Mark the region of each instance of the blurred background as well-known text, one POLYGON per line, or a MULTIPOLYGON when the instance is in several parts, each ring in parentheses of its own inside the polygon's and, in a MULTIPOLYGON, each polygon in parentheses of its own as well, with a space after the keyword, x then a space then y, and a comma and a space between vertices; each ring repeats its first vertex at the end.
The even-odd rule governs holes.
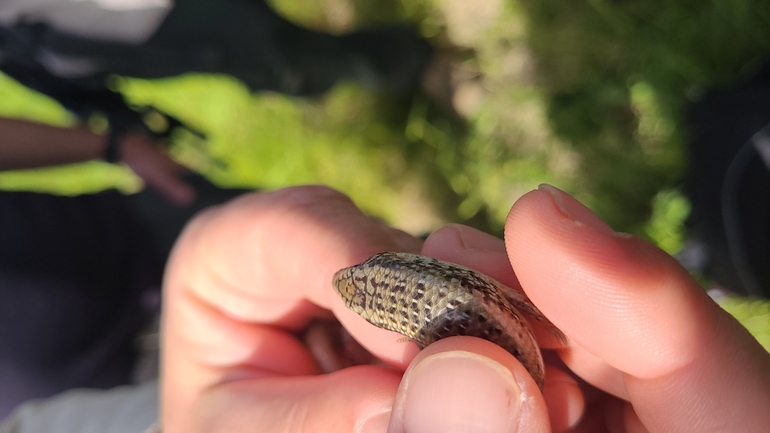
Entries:
MULTIPOLYGON (((731 87, 761 71, 770 53, 770 3, 742 0, 719 0, 670 2, 590 0, 578 2, 547 0, 323 0, 317 1, 275 0, 268 2, 289 20, 309 28, 340 34, 360 28, 403 22, 411 22, 439 53, 425 83, 429 91, 403 98, 375 92, 353 82, 342 82, 320 97, 300 98, 269 92, 251 93, 243 84, 230 76, 191 74, 170 79, 148 80, 116 78, 113 85, 131 104, 156 107, 206 134, 206 140, 180 130, 171 136, 171 155, 218 185, 225 187, 271 189, 297 184, 324 183, 347 193, 365 211, 415 235, 423 235, 447 222, 462 222, 499 236, 509 208, 518 197, 545 181, 573 194, 617 230, 634 233, 677 255, 685 245, 690 204, 685 191, 687 139, 686 106, 699 100, 708 89, 731 87)), ((75 195, 115 187, 128 194, 141 190, 141 180, 125 167, 94 161, 60 168, 0 172, 0 189, 75 195)), ((64 127, 76 120, 54 101, 31 91, 6 76, 0 75, 0 116, 29 119, 64 127)), ((770 306, 729 301, 724 304, 740 316, 744 310, 766 333, 770 326, 770 306)), ((104 119, 91 120, 93 129, 105 128, 104 119)))

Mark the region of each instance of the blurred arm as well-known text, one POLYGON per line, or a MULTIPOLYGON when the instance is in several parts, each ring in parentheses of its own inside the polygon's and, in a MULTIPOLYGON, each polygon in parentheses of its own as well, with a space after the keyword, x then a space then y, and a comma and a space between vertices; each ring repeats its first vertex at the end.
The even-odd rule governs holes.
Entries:
POLYGON ((106 137, 94 133, 84 127, 68 128, 57 127, 16 119, 0 118, 0 170, 24 169, 67 164, 102 158, 106 144, 106 137))
MULTIPOLYGON (((21 120, 0 118, 0 171, 5 170, 35 168, 67 164, 87 161, 103 157, 107 141, 106 137, 94 133, 84 127, 68 128, 55 127, 21 120)), ((182 178, 189 172, 186 168, 176 162, 162 149, 157 146, 143 134, 129 134, 120 138, 117 157, 149 185, 157 190, 173 203, 184 205, 191 203, 195 196, 195 191, 182 178)))

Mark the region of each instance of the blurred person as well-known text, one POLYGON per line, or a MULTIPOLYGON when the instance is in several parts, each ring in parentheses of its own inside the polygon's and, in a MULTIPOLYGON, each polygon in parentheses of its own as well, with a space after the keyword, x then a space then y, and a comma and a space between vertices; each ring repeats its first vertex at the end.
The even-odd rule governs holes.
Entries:
POLYGON ((0 170, 12 170, 48 167, 102 159, 110 159, 114 162, 122 162, 128 165, 147 185, 163 194, 171 203, 188 204, 194 199, 194 190, 182 180, 183 176, 190 173, 188 169, 174 161, 158 143, 142 132, 128 133, 119 137, 94 133, 82 124, 72 128, 52 126, 26 120, 5 118, 0 117, 0 170))
POLYGON ((48 397, 74 387, 108 388, 129 383, 138 354, 136 338, 157 313, 157 300, 164 261, 155 253, 149 229, 132 215, 124 196, 115 190, 71 197, 29 192, 0 191, 0 418, 22 402, 34 398, 48 397))
POLYGON ((0 192, 0 280, 0 332, 3 342, 0 357, 0 417, 24 399, 48 396, 73 387, 105 388, 127 383, 136 357, 134 339, 153 314, 153 306, 144 305, 158 287, 163 263, 184 222, 197 210, 241 194, 243 190, 223 190, 194 175, 168 157, 143 123, 141 114, 127 107, 121 96, 109 87, 108 78, 112 74, 140 78, 160 78, 191 72, 230 74, 245 83, 252 91, 271 90, 293 95, 316 95, 326 91, 342 78, 354 79, 374 89, 400 93, 414 91, 432 50, 410 27, 394 26, 338 36, 297 27, 273 12, 264 1, 154 0, 79 1, 71 0, 10 0, 0 3, 0 70, 27 86, 56 99, 83 121, 98 112, 107 116, 111 131, 104 137, 81 126, 61 128, 15 119, 0 119, 0 170, 43 167, 97 159, 125 163, 152 188, 128 197, 113 191, 71 197, 25 192, 0 192))
MULTIPOLYGON (((432 52, 431 47, 408 26, 394 26, 354 32, 340 36, 299 27, 277 15, 263 0, 85 0, 7 0, 0 3, 0 70, 27 86, 59 101, 84 123, 95 113, 105 114, 111 127, 107 136, 99 136, 80 126, 71 131, 18 120, 0 119, 0 169, 29 168, 101 158, 109 162, 125 162, 150 186, 155 188, 176 204, 192 201, 193 192, 179 177, 187 171, 167 157, 158 146, 172 129, 158 135, 144 124, 143 114, 128 108, 120 95, 107 87, 110 75, 146 78, 170 77, 190 72, 230 74, 244 82, 252 91, 271 90, 293 95, 313 95, 325 92, 339 79, 350 78, 377 89, 400 93, 415 90, 432 52)), ((180 121, 164 114, 171 126, 186 126, 180 121)))
POLYGON ((431 47, 410 27, 401 25, 356 31, 340 36, 299 27, 279 16, 262 0, 5 0, 0 6, 0 70, 27 86, 53 98, 84 120, 96 112, 105 113, 114 132, 141 127, 140 115, 127 108, 120 95, 108 88, 107 78, 112 75, 142 78, 158 78, 175 76, 191 72, 228 74, 240 80, 253 91, 267 90, 302 96, 322 94, 341 78, 355 80, 373 89, 398 93, 415 91, 432 52, 431 47))
POLYGON ((181 226, 197 209, 223 201, 244 191, 218 189, 170 159, 142 124, 141 116, 127 107, 120 96, 107 88, 107 77, 112 74, 146 78, 166 77, 190 72, 229 73, 254 90, 272 90, 300 96, 322 93, 343 77, 358 79, 373 87, 399 92, 411 90, 431 49, 407 27, 355 32, 341 37, 300 28, 277 16, 263 1, 131 1, 11 0, 0 3, 0 69, 27 86, 54 98, 83 120, 101 110, 111 123, 109 135, 98 135, 81 126, 61 128, 15 119, 0 119, 0 170, 44 167, 97 159, 125 163, 153 189, 126 198, 115 191, 73 197, 17 192, 0 192, 2 215, 2 271, 3 339, 0 374, 0 415, 26 398, 47 396, 75 386, 108 387, 126 383, 135 358, 133 340, 149 318, 141 299, 160 284, 160 269, 181 226))
POLYGON ((217 188, 198 176, 186 176, 186 180, 198 195, 192 203, 182 206, 171 203, 154 190, 148 190, 128 196, 114 190, 71 197, 32 192, 0 191, 0 419, 23 401, 50 396, 75 387, 106 388, 133 383, 141 353, 139 338, 157 318, 160 300, 159 293, 164 265, 172 244, 187 220, 201 208, 221 203, 245 191, 217 188))
MULTIPOLYGON (((130 383, 138 358, 137 337, 157 316, 162 270, 172 244, 188 219, 200 209, 229 200, 246 190, 218 188, 175 162, 144 134, 130 134, 115 143, 117 153, 151 188, 131 196, 112 190, 72 197, 32 192, 0 191, 0 418, 24 400, 51 396, 74 387, 107 388, 130 383)), ((80 127, 61 128, 20 120, 0 119, 0 170, 43 167, 91 160, 102 157, 109 138, 80 127)))
MULTIPOLYGON (((731 317, 713 302, 672 256, 633 236, 614 232, 586 207, 558 189, 545 185, 516 201, 508 217, 503 241, 462 225, 448 225, 422 241, 365 216, 346 196, 325 187, 307 186, 245 196, 202 214, 191 223, 175 247, 164 284, 163 345, 159 425, 151 431, 176 432, 304 431, 431 432, 611 432, 630 431, 765 432, 770 421, 765 407, 770 403, 770 355, 731 317), (523 366, 508 352, 482 339, 452 336, 417 352, 415 345, 400 343, 398 335, 375 327, 345 307, 331 285, 333 273, 381 251, 407 251, 469 266, 527 294, 540 310, 570 338, 565 347, 541 339, 541 347, 556 351, 561 360, 546 353, 546 383, 542 394, 523 366), (382 364, 346 368, 323 375, 310 350, 297 339, 298 330, 331 312, 382 364)), ((119 389, 101 394, 115 404, 89 416, 97 397, 89 392, 73 393, 20 410, 0 427, 2 433, 90 432, 88 425, 110 426, 100 432, 141 432, 154 414, 158 389, 148 388, 119 389), (141 424, 123 428, 103 418, 125 419, 125 414, 142 407, 141 424)))

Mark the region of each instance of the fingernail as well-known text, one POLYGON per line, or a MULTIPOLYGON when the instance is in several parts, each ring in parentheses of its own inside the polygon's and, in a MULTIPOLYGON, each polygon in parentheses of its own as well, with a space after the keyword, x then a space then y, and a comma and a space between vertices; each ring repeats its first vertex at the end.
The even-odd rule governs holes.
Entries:
POLYGON ((502 240, 483 232, 470 227, 458 224, 448 224, 447 227, 453 229, 456 233, 464 249, 468 250, 497 252, 505 252, 505 245, 502 240))
POLYGON ((357 433, 380 433, 387 432, 389 423, 390 421, 391 413, 392 412, 388 411, 383 413, 377 414, 364 421, 360 429, 357 430, 357 433))
POLYGON ((404 403, 404 432, 409 433, 445 433, 478 432, 491 433, 516 431, 520 412, 521 392, 511 371, 495 361, 472 352, 452 351, 440 353, 427 357, 411 371, 404 403))
POLYGON ((540 184, 538 190, 548 192, 551 196, 556 207, 563 216, 571 220, 578 225, 585 225, 606 234, 615 235, 615 232, 595 214, 590 210, 571 196, 556 188, 547 184, 540 184))

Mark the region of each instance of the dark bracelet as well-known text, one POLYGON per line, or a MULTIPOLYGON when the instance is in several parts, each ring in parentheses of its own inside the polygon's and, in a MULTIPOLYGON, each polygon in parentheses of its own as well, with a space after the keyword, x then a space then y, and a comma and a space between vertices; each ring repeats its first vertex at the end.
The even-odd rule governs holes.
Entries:
POLYGON ((119 144, 124 135, 123 133, 120 133, 112 129, 107 136, 106 146, 104 150, 103 157, 104 160, 109 163, 117 163, 120 161, 119 148, 119 144))

